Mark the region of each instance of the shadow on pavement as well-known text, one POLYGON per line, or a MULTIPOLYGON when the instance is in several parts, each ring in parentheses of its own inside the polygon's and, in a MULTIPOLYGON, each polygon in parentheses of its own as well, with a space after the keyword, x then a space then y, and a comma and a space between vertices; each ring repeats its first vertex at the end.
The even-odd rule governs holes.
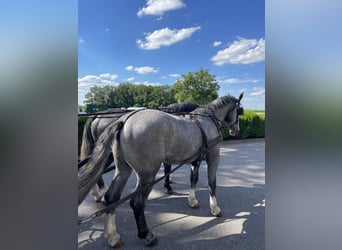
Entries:
MULTIPOLYGON (((197 197, 201 206, 197 209, 190 208, 187 203, 187 195, 178 194, 169 196, 164 196, 153 199, 147 201, 145 213, 147 221, 151 229, 159 237, 159 244, 152 249, 242 249, 265 249, 264 231, 265 208, 264 185, 255 185, 252 187, 241 187, 237 186, 229 187, 217 187, 217 192, 218 202, 223 212, 223 216, 218 218, 214 217, 210 214, 209 203, 209 195, 207 189, 201 189, 197 191, 197 197)), ((117 220, 118 230, 125 242, 124 246, 120 249, 149 249, 145 246, 143 241, 138 239, 133 213, 127 202, 117 209, 117 220)), ((98 249, 111 249, 103 237, 104 216, 84 225, 89 229, 82 233, 88 234, 84 240, 79 241, 78 247, 83 250, 98 249)))

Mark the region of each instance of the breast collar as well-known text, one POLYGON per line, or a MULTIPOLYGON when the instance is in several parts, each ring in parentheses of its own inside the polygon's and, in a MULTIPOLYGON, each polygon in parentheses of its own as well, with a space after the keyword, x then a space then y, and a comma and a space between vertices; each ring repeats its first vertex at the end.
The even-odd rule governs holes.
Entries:
POLYGON ((211 115, 206 115, 204 116, 209 116, 214 123, 218 131, 218 136, 208 141, 208 138, 201 124, 196 118, 197 115, 192 114, 190 117, 191 121, 195 123, 199 128, 201 132, 203 140, 202 139, 202 144, 199 150, 199 156, 196 161, 199 163, 203 160, 205 160, 207 153, 209 150, 221 142, 222 142, 222 136, 220 130, 220 125, 217 120, 216 118, 211 115))

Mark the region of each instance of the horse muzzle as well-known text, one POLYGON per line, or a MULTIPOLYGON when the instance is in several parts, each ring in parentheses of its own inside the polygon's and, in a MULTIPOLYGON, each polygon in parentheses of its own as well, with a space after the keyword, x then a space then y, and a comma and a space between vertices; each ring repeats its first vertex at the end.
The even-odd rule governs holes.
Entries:
POLYGON ((239 129, 229 129, 229 133, 231 136, 235 136, 239 134, 239 129))

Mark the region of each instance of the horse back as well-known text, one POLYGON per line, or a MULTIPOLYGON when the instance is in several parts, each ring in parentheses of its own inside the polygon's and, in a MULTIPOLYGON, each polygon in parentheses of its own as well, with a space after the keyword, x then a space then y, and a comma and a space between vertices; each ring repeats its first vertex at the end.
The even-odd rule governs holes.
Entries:
POLYGON ((202 138, 200 128, 189 119, 183 117, 171 115, 157 110, 143 110, 138 112, 127 120, 120 134, 120 143, 126 158, 131 158, 132 161, 137 157, 151 158, 159 162, 166 162, 175 163, 182 162, 191 157, 197 153, 202 144, 202 138))

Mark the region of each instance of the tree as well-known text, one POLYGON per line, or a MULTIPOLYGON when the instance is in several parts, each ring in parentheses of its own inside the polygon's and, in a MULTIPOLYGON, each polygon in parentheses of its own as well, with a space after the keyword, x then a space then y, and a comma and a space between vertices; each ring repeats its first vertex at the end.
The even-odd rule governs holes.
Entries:
POLYGON ((114 100, 115 105, 111 105, 111 107, 115 107, 119 108, 123 107, 126 108, 134 106, 134 103, 135 89, 134 85, 130 83, 120 83, 115 89, 114 93, 113 93, 115 102, 114 100))
POLYGON ((150 86, 149 99, 149 101, 147 107, 150 108, 157 108, 164 107, 170 104, 175 102, 175 101, 172 95, 171 88, 168 86, 153 86, 155 87, 150 86))
POLYGON ((194 102, 200 104, 206 104, 212 101, 218 97, 218 91, 220 87, 217 82, 214 76, 209 74, 208 69, 199 68, 201 69, 196 72, 190 72, 186 75, 182 75, 183 80, 177 80, 175 84, 173 85, 172 90, 174 94, 174 97, 177 102, 194 102))
POLYGON ((89 92, 87 93, 86 93, 84 102, 85 104, 100 105, 105 105, 109 106, 110 104, 110 96, 113 91, 114 86, 108 86, 100 87, 95 85, 91 87, 89 92))
POLYGON ((96 86, 91 87, 89 92, 85 96, 85 103, 87 106, 87 112, 93 112, 107 108, 137 107, 156 108, 169 105, 170 103, 174 103, 173 93, 170 86, 165 85, 159 86, 148 86, 141 84, 137 85, 129 83, 121 83, 117 86, 106 86, 102 87, 96 86))

